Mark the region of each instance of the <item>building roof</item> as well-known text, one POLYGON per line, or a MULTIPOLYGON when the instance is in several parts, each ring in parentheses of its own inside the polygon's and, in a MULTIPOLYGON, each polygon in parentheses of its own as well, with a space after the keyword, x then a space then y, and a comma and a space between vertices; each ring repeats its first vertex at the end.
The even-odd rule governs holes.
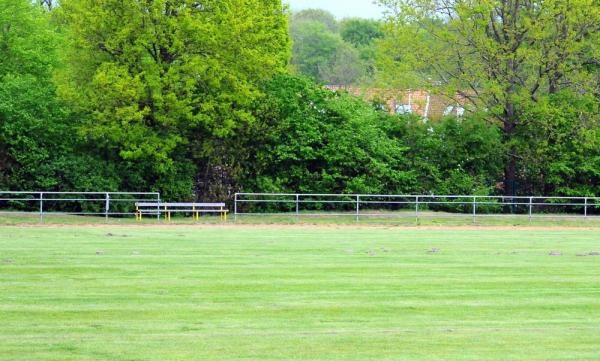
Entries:
POLYGON ((353 86, 327 85, 326 88, 335 91, 346 91, 355 96, 360 97, 368 101, 381 102, 393 114, 413 113, 429 119, 436 120, 449 115, 455 115, 459 117, 464 114, 464 107, 465 101, 457 101, 441 95, 433 94, 424 90, 407 90, 376 88, 359 87, 353 86))

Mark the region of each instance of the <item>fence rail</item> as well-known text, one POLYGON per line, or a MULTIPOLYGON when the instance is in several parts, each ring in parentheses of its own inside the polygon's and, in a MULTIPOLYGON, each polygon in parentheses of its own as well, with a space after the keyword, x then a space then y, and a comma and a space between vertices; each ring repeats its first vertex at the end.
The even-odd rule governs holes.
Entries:
POLYGON ((355 216, 357 220, 361 217, 415 217, 416 219, 428 217, 438 217, 469 216, 474 220, 479 217, 502 217, 511 216, 533 218, 600 218, 600 197, 557 197, 535 196, 489 196, 467 195, 392 195, 370 194, 316 194, 272 193, 236 193, 234 197, 234 217, 246 215, 294 215, 298 217, 305 216, 355 216))
POLYGON ((38 214, 42 222, 46 215, 74 215, 103 216, 107 218, 114 216, 124 216, 135 215, 135 202, 160 202, 160 193, 154 192, 74 192, 10 191, 0 191, 0 215, 29 214, 38 214))
MULTIPOLYGON (((417 221, 421 218, 450 217, 472 217, 473 221, 480 217, 525 217, 530 219, 539 218, 567 218, 600 219, 600 197, 487 196, 467 195, 392 195, 370 194, 312 194, 290 193, 235 193, 233 203, 234 219, 246 215, 290 215, 298 217, 325 216, 353 216, 358 220, 362 217, 414 217, 417 221)), ((161 194, 156 192, 54 192, 0 191, 0 215, 29 214, 38 214, 41 222, 47 215, 80 215, 112 217, 123 216, 135 216, 135 202, 161 202, 161 194)), ((160 212, 156 212, 159 220, 160 212)))

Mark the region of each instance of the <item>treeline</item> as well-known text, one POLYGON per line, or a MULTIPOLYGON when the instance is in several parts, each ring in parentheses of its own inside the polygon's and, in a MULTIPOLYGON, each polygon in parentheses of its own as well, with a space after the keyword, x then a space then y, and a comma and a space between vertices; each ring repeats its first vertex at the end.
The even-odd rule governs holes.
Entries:
POLYGON ((291 62, 293 70, 317 82, 332 85, 372 84, 376 69, 377 40, 383 38, 383 23, 376 20, 353 18, 349 18, 339 21, 329 12, 319 9, 306 9, 290 15, 290 34, 293 45, 291 62))
MULTIPOLYGON (((0 188, 14 190, 92 191, 160 191, 169 200, 229 199, 234 192, 429 193, 492 194, 506 192, 507 165, 515 167, 510 192, 533 194, 598 195, 600 191, 600 134, 597 93, 561 84, 556 91, 537 94, 537 101, 516 106, 518 125, 507 134, 506 123, 495 118, 497 108, 473 106, 465 117, 430 122, 413 115, 395 116, 380 110, 379 106, 343 93, 330 92, 317 83, 333 72, 319 65, 314 76, 295 75, 307 60, 289 36, 302 27, 322 29, 319 21, 290 16, 279 0, 137 1, 62 0, 59 6, 52 2, 33 3, 28 0, 0 0, 0 188)), ((380 72, 391 74, 391 63, 401 61, 404 55, 391 52, 398 29, 378 24, 366 41, 348 29, 372 27, 373 21, 332 22, 332 33, 350 46, 346 50, 363 59, 363 74, 386 81, 380 72)), ((591 62, 578 79, 593 86, 598 63, 591 62)))

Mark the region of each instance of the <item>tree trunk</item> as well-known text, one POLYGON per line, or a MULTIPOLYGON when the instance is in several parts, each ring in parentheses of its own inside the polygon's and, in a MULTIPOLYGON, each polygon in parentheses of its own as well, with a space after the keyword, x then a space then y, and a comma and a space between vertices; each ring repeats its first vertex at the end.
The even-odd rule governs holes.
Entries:
POLYGON ((509 158, 504 171, 504 196, 515 196, 517 192, 516 181, 516 149, 512 146, 509 152, 509 158))
MULTIPOLYGON (((505 166, 504 173, 504 195, 509 197, 515 196, 517 192, 516 185, 517 151, 515 145, 511 145, 508 154, 509 158, 505 166)), ((504 122, 504 130, 505 141, 509 142, 513 139, 514 135, 515 126, 515 122, 509 121, 504 122)))

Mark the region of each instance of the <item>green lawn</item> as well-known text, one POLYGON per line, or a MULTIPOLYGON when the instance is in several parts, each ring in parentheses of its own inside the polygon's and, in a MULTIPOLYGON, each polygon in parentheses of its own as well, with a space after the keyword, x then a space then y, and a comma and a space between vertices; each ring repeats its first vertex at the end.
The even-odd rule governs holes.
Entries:
POLYGON ((0 228, 0 360, 411 360, 600 360, 600 256, 576 256, 600 250, 600 230, 438 230, 340 226, 318 227, 251 226, 179 227, 155 227, 85 226, 21 228, 6 226, 0 228), (561 255, 549 256, 552 250, 561 255))

